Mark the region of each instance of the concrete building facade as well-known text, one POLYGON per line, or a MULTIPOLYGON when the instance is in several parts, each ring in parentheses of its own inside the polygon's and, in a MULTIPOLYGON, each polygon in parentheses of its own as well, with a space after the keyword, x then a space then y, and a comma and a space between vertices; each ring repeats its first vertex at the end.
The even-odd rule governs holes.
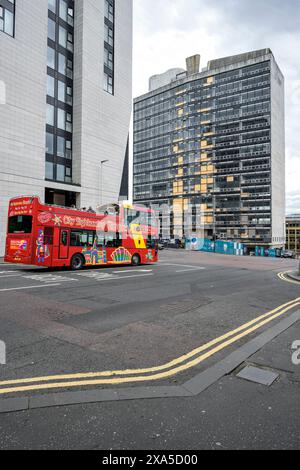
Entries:
POLYGON ((169 232, 171 238, 189 237, 201 231, 205 238, 231 240, 245 243, 249 247, 259 245, 283 247, 285 242, 285 125, 284 102, 284 78, 270 49, 267 49, 211 61, 199 72, 200 56, 195 56, 187 59, 187 71, 178 70, 178 75, 174 70, 150 79, 150 92, 134 100, 134 202, 150 205, 169 207, 169 232), (187 212, 192 215, 186 219, 187 212), (201 217, 195 218, 199 212, 201 217))
POLYGON ((3 252, 5 236, 8 199, 20 195, 38 195, 43 202, 69 206, 87 207, 114 201, 127 196, 128 185, 122 174, 128 175, 128 139, 132 106, 132 0, 55 0, 23 1, 0 0, 0 257, 3 252))

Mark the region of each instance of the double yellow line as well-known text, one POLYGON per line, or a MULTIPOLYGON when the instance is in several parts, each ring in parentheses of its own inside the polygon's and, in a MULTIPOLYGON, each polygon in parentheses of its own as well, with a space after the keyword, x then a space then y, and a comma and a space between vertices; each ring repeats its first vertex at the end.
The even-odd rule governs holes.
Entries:
POLYGON ((300 297, 294 300, 282 305, 271 311, 225 334, 186 354, 163 365, 155 367, 142 369, 107 371, 101 372, 51 376, 12 380, 0 382, 0 395, 13 394, 24 392, 85 387, 100 385, 116 385, 143 382, 155 381, 171 377, 196 366, 217 353, 261 328, 291 310, 300 305, 300 297))
POLYGON ((283 281, 300 286, 300 282, 299 281, 295 281, 287 277, 287 275, 290 274, 288 273, 293 271, 290 271, 286 272, 282 272, 278 274, 279 279, 281 279, 283 281))

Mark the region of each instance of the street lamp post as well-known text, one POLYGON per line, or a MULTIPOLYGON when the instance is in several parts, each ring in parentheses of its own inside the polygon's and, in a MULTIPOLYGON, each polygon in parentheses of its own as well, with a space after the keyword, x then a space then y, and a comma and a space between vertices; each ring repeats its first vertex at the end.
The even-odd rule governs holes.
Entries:
POLYGON ((106 160, 102 160, 100 163, 100 207, 102 206, 103 202, 103 168, 106 162, 107 164, 109 161, 107 158, 106 160))

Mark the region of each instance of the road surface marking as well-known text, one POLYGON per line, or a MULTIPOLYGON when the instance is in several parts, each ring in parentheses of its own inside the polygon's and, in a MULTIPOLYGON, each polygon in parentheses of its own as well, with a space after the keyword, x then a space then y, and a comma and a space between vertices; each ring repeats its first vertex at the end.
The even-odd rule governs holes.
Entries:
POLYGON ((276 276, 280 277, 278 278, 286 282, 288 282, 292 284, 298 285, 299 287, 300 283, 300 282, 295 280, 289 279, 285 276, 288 274, 292 272, 293 271, 287 271, 289 272, 284 272, 280 273, 276 276))
POLYGON ((113 280, 111 281, 118 280, 125 280, 131 278, 136 278, 148 276, 152 276, 154 272, 148 271, 150 272, 139 274, 122 276, 118 275, 102 273, 91 273, 93 272, 87 273, 78 273, 77 275, 79 276, 88 278, 97 281, 101 282, 102 281, 106 281, 113 280))
POLYGON ((0 271, 0 275, 5 274, 13 274, 19 271, 17 270, 11 271, 5 270, 7 271, 0 271))
POLYGON ((162 266, 169 266, 181 268, 181 269, 174 272, 178 273, 193 272, 193 271, 206 270, 206 268, 204 267, 192 265, 185 265, 181 264, 165 263, 163 262, 159 264, 162 266))
POLYGON ((9 388, 0 388, 0 395, 29 391, 44 390, 78 387, 93 385, 114 385, 128 383, 154 381, 167 378, 195 367, 220 351, 235 343, 246 336, 261 328, 292 309, 300 305, 300 297, 283 305, 237 328, 189 353, 162 366, 144 369, 117 371, 112 371, 93 373, 40 377, 28 379, 23 379, 0 382, 0 387, 11 385, 23 384, 22 386, 9 388), (221 344, 189 362, 187 360, 217 344, 221 344), (77 381, 54 383, 48 383, 31 385, 40 382, 47 382, 57 380, 73 380, 77 381), (107 377, 106 379, 96 380, 77 380, 85 378, 95 378, 98 377, 107 377), (132 377, 135 374, 144 374, 151 373, 154 375, 143 375, 132 377), (119 375, 131 375, 131 377, 115 377, 119 375), (166 369, 171 369, 157 374, 156 373, 166 369), (25 387, 24 384, 32 384, 25 387))
POLYGON ((267 319, 260 323, 227 341, 220 344, 220 345, 186 364, 162 373, 148 376, 143 376, 109 379, 91 380, 72 382, 50 383, 51 384, 25 386, 12 388, 0 389, 0 395, 30 391, 59 389, 66 388, 83 387, 99 385, 118 385, 132 383, 155 381, 172 377, 182 372, 190 369, 198 365, 217 353, 267 324, 279 317, 296 306, 300 304, 299 302, 274 315, 269 319, 267 319))
MULTIPOLYGON (((29 289, 33 289, 43 287, 59 286, 63 282, 79 282, 79 280, 77 279, 61 277, 62 276, 54 276, 51 278, 47 276, 42 276, 34 275, 32 276, 19 276, 25 279, 30 280, 40 281, 42 283, 38 286, 29 286, 19 287, 0 289, 0 293, 2 292, 22 290, 29 289), (48 284, 43 284, 44 281, 48 284)), ((148 273, 122 276, 109 274, 89 273, 78 273, 77 275, 89 278, 94 280, 98 282, 106 281, 125 280, 131 278, 136 278, 148 276, 153 276, 152 272, 148 273)), ((84 287, 82 284, 80 287, 84 287)))
POLYGON ((19 290, 32 289, 36 289, 55 286, 60 286, 61 284, 56 283, 58 284, 51 283, 53 284, 45 285, 32 286, 22 287, 10 288, 4 289, 0 289, 0 292, 13 291, 19 290))
POLYGON ((188 269, 175 271, 176 273, 180 273, 193 272, 199 271, 204 269, 205 268, 200 268, 198 269, 188 269))
POLYGON ((182 268, 201 269, 206 269, 205 267, 201 267, 194 265, 187 265, 179 264, 169 263, 161 262, 163 263, 158 263, 165 266, 174 266, 182 268))
POLYGON ((58 275, 54 275, 48 274, 50 275, 33 275, 21 276, 25 279, 33 280, 36 281, 49 283, 52 282, 70 282, 75 281, 73 282, 78 282, 78 279, 75 279, 58 275))
POLYGON ((15 277, 23 277, 19 274, 15 274, 1 275, 0 273, 0 279, 3 279, 15 277))
POLYGON ((145 277, 149 276, 149 277, 154 275, 154 274, 150 272, 149 274, 142 274, 136 275, 124 276, 120 277, 119 275, 118 279, 120 279, 125 280, 131 278, 136 278, 145 277))
POLYGON ((140 269, 141 270, 125 270, 119 271, 115 271, 111 274, 115 274, 132 273, 134 272, 139 273, 149 273, 153 271, 151 268, 151 270, 149 269, 145 270, 144 268, 144 270, 140 269))

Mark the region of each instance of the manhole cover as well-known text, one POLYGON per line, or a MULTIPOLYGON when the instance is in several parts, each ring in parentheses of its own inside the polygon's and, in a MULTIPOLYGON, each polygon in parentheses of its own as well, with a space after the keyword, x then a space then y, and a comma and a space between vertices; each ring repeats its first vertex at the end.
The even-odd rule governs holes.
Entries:
POLYGON ((277 373, 252 366, 246 366, 242 371, 237 374, 237 377, 249 381, 267 386, 271 386, 279 376, 277 373))

